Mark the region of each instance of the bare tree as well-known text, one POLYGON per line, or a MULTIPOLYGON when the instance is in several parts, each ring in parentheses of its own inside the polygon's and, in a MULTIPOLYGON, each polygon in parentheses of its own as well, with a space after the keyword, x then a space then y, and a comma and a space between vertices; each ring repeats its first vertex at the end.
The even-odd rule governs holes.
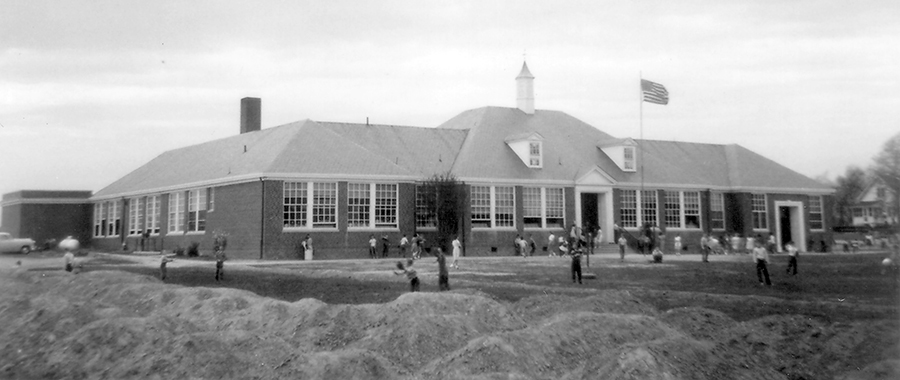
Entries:
POLYGON ((429 218, 435 221, 438 234, 435 244, 446 250, 451 239, 462 231, 461 225, 462 209, 465 205, 466 195, 464 185, 450 172, 434 175, 420 185, 419 189, 423 194, 422 200, 429 218))
POLYGON ((839 225, 850 225, 852 221, 852 215, 850 207, 865 188, 867 181, 867 175, 864 170, 856 166, 851 166, 846 169, 845 175, 837 177, 836 182, 836 191, 834 195, 834 204, 833 213, 839 225))
POLYGON ((880 152, 874 158, 875 165, 872 168, 873 173, 889 188, 892 190, 894 198, 891 206, 896 216, 900 216, 900 132, 887 141, 880 152))

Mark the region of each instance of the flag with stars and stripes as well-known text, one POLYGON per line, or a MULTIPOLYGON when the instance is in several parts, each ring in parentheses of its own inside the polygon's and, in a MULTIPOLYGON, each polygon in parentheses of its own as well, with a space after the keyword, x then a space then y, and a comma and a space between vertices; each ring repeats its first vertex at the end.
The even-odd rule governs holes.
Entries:
POLYGON ((641 86, 643 97, 643 101, 656 104, 667 105, 668 101, 668 93, 666 89, 663 85, 646 80, 641 79, 641 86))

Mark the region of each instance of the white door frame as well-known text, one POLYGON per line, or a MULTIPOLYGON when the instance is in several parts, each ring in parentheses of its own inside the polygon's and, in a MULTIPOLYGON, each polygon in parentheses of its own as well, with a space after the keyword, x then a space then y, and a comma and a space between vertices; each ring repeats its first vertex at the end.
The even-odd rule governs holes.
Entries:
POLYGON ((783 227, 781 224, 780 207, 788 207, 792 226, 787 226, 791 231, 796 248, 801 252, 806 252, 807 245, 806 240, 806 222, 804 216, 804 206, 802 201, 774 201, 775 227, 775 233, 777 245, 776 249, 778 253, 783 251, 783 247, 786 242, 781 241, 781 232, 783 227))
POLYGON ((602 216, 598 226, 602 229, 603 233, 601 244, 609 242, 613 232, 613 191, 611 187, 607 186, 585 185, 576 185, 575 190, 575 224, 582 228, 582 213, 581 194, 585 193, 598 194, 598 215, 602 216))

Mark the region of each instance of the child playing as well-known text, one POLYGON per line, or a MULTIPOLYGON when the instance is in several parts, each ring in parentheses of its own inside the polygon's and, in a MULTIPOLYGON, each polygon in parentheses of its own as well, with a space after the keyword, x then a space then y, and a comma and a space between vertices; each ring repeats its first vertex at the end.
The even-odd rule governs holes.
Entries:
POLYGON ((73 271, 75 258, 74 255, 71 250, 67 248, 65 253, 63 257, 64 259, 65 269, 68 273, 73 271))
POLYGON ((663 253, 659 247, 657 247, 659 246, 655 247, 652 253, 653 262, 660 263, 663 261, 663 253))
POLYGON ((405 269, 402 261, 397 261, 397 266, 398 270, 393 271, 395 275, 401 275, 405 274, 410 282, 410 292, 419 292, 419 279, 418 281, 416 270, 412 268, 414 261, 413 259, 408 259, 405 269))
POLYGON ((758 278, 760 285, 763 285, 765 279, 765 285, 771 286, 771 282, 767 268, 768 261, 768 252, 766 248, 761 244, 754 244, 754 248, 752 250, 753 256, 756 263, 757 271, 758 278))
POLYGON ((581 249, 573 249, 571 252, 572 262, 571 266, 572 278, 573 283, 575 283, 577 278, 578 284, 582 284, 582 278, 581 259, 582 253, 581 249))
POLYGON ((175 261, 174 260, 165 255, 161 255, 160 268, 160 280, 164 281, 166 278, 167 273, 166 264, 169 262, 175 261))
POLYGON ((788 253, 789 257, 789 264, 786 271, 788 274, 797 275, 797 254, 798 250, 797 249, 792 241, 790 241, 785 245, 785 249, 788 253))

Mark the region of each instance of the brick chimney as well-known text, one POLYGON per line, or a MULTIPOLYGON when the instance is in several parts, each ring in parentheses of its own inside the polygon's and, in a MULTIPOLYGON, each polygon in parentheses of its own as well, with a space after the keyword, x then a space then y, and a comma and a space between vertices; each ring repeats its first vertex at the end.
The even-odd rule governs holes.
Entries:
POLYGON ((241 99, 240 132, 241 134, 261 130, 261 99, 259 98, 246 97, 241 99))

